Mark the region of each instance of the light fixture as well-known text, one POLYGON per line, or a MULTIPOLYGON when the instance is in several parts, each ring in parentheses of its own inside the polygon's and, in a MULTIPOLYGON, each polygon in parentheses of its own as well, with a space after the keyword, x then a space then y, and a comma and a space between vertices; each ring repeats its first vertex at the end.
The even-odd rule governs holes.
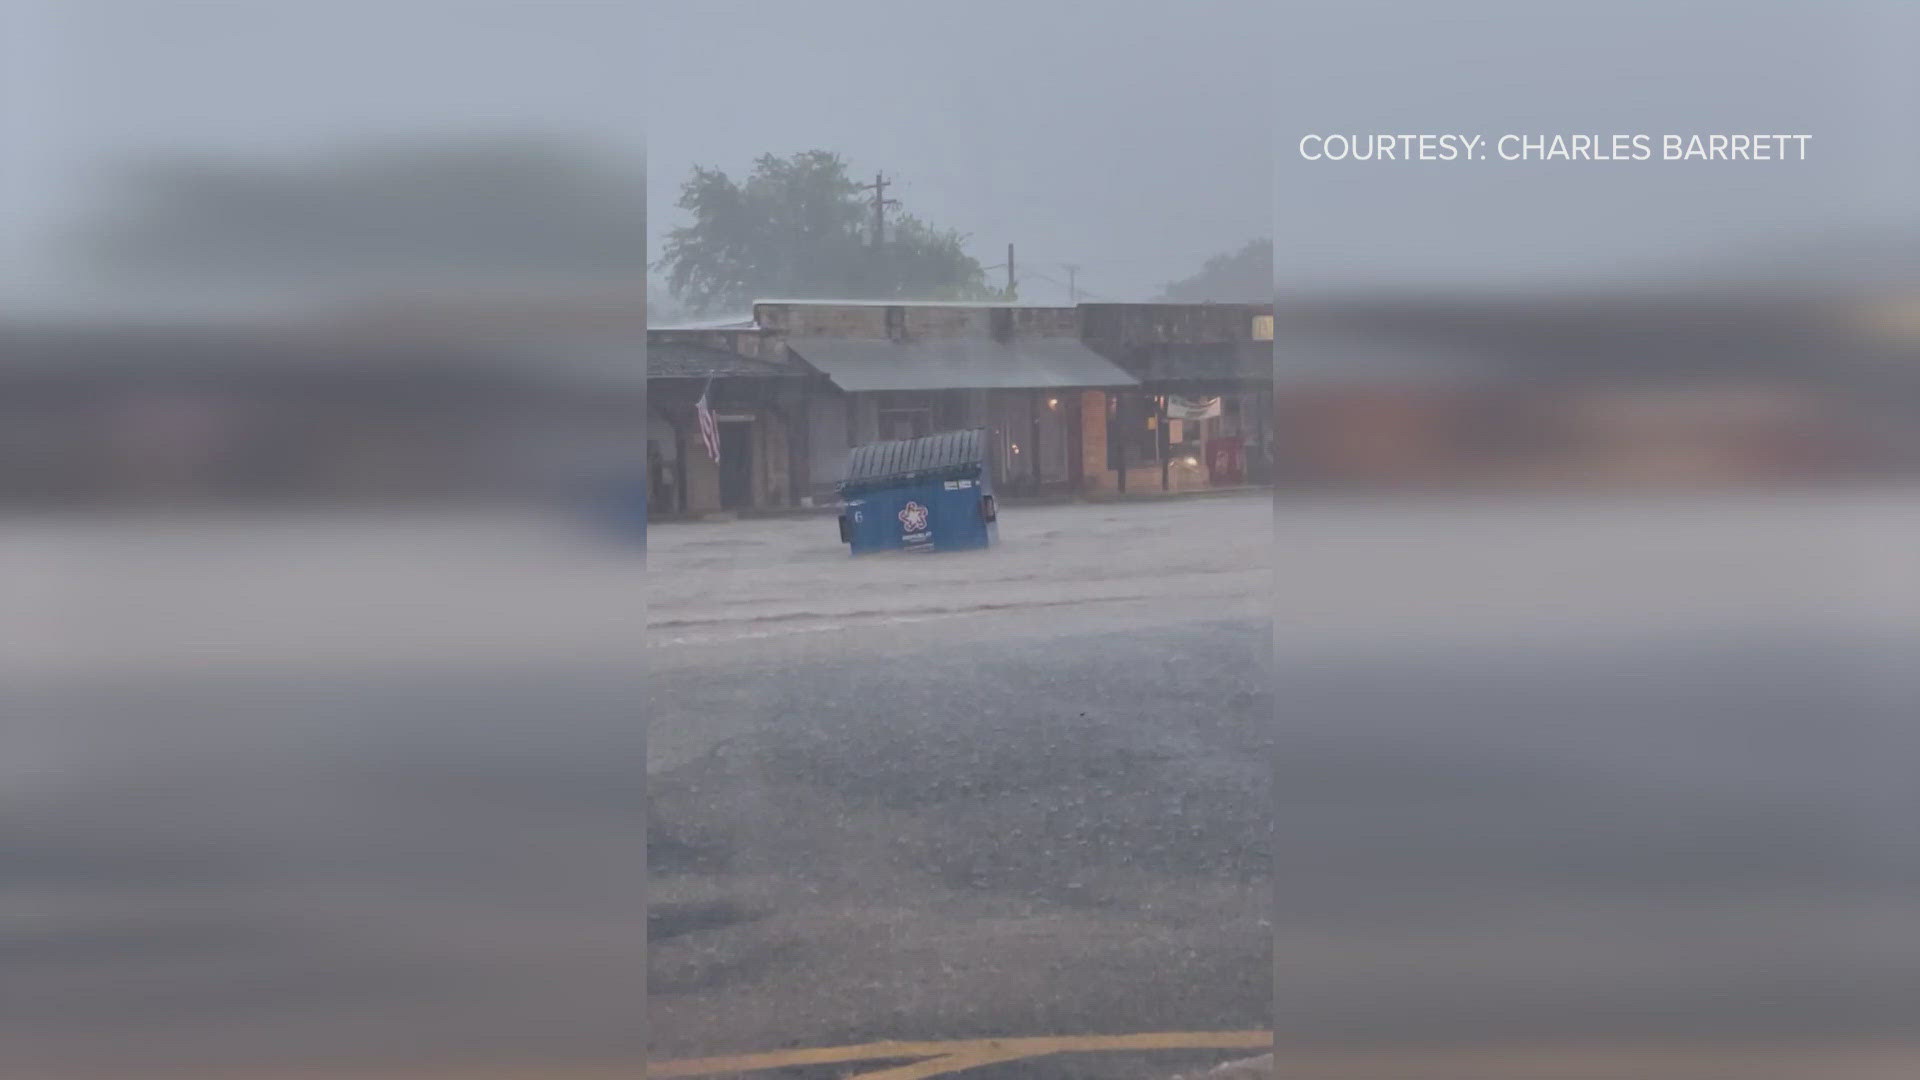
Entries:
POLYGON ((1059 399, 1057 398, 1049 398, 1047 404, 1049 409, 1058 409, 1059 405, 1059 399))

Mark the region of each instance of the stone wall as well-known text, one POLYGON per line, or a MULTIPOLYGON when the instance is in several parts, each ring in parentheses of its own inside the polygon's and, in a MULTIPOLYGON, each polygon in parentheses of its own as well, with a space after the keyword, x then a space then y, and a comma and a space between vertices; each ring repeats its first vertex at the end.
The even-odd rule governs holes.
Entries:
POLYGON ((756 457, 753 485, 756 506, 767 508, 786 508, 790 502, 788 494, 791 485, 790 448, 786 422, 779 415, 769 411, 760 411, 754 426, 756 457))
MULTIPOLYGON (((789 506, 789 446, 785 421, 771 410, 721 409, 722 415, 752 415, 752 477, 753 507, 759 509, 779 509, 789 506)), ((683 419, 683 439, 679 451, 686 458, 687 512, 694 515, 715 513, 721 510, 719 467, 708 455, 700 436, 696 418, 689 412, 683 419)))
POLYGON ((1074 307, 1037 307, 955 304, 855 304, 767 302, 755 305, 755 320, 768 340, 784 342, 787 338, 832 337, 884 339, 898 337, 927 339, 976 337, 985 338, 1000 334, 1052 338, 1077 338, 1080 332, 1079 313, 1074 307))
POLYGON ((1080 305, 1081 332, 1089 342, 1121 346, 1175 343, 1217 343, 1262 340, 1256 329, 1259 316, 1272 317, 1272 305, 1240 304, 1133 304, 1111 303, 1080 305))

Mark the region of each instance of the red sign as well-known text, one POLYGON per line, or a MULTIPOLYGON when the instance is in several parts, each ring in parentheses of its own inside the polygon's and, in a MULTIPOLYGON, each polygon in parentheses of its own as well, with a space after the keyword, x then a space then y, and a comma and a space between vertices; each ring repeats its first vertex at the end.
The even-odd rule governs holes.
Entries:
POLYGON ((1224 436, 1207 440, 1205 448, 1210 484, 1242 483, 1245 478, 1245 455, 1244 438, 1240 436, 1224 436))

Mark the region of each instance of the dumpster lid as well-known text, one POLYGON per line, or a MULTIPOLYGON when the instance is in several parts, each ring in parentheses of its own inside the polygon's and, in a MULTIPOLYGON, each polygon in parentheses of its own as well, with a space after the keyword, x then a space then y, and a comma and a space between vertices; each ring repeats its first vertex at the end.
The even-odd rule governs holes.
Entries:
POLYGON ((977 471, 985 462, 985 430, 977 428, 941 433, 914 439, 870 443, 853 448, 849 456, 845 475, 840 485, 843 491, 852 487, 871 487, 948 473, 977 471))

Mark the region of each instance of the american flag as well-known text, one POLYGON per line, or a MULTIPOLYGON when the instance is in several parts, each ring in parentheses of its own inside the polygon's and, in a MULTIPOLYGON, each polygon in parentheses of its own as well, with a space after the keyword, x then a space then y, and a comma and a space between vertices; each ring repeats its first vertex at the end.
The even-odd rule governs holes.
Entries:
POLYGON ((707 452, 712 461, 717 464, 720 460, 720 449, 716 419, 710 406, 710 393, 712 380, 710 376, 696 404, 696 408, 701 436, 707 452))

